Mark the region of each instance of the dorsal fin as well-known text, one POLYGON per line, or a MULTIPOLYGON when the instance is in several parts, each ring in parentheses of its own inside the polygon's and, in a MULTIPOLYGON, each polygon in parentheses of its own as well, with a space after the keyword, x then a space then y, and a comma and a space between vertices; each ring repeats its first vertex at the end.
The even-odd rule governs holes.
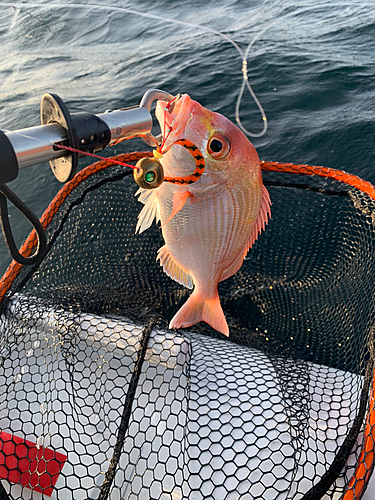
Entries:
POLYGON ((263 184, 262 189, 262 200, 257 219, 256 220, 243 251, 239 254, 238 258, 232 263, 230 267, 223 272, 221 276, 220 281, 222 281, 228 278, 237 272, 239 268, 240 268, 247 253, 257 238, 260 233, 264 230, 269 219, 271 215, 270 207, 271 203, 268 191, 263 184))
POLYGON ((170 253, 166 245, 160 248, 157 255, 157 259, 159 259, 165 273, 173 279, 182 285, 192 290, 194 284, 191 276, 182 266, 178 264, 170 253))

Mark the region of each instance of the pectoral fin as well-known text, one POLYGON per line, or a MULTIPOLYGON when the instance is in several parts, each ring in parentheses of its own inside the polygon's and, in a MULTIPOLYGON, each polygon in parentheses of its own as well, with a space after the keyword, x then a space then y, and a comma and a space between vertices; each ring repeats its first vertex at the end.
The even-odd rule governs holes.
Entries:
POLYGON ((136 227, 136 234, 137 232, 141 233, 146 230, 150 227, 155 218, 157 223, 160 219, 160 210, 158 202, 156 190, 147 190, 140 188, 134 195, 140 195, 138 200, 145 205, 144 206, 138 216, 138 221, 136 227))
POLYGON ((178 212, 182 210, 190 196, 192 196, 192 194, 187 190, 183 192, 176 191, 173 196, 172 201, 173 204, 171 213, 167 220, 162 225, 162 227, 172 220, 172 219, 178 212))

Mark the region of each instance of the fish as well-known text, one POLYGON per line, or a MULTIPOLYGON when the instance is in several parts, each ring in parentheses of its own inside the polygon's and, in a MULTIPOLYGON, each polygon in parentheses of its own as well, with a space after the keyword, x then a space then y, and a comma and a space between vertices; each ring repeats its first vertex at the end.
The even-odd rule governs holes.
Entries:
POLYGON ((240 268, 246 255, 259 235, 265 228, 271 215, 269 194, 263 183, 259 158, 255 148, 243 132, 226 117, 205 108, 186 93, 174 100, 170 107, 164 99, 157 102, 155 113, 162 131, 168 131, 160 160, 166 178, 189 178, 196 168, 196 160, 191 150, 183 145, 185 140, 195 147, 204 160, 204 171, 195 182, 180 184, 176 182, 164 182, 155 189, 149 190, 141 188, 137 191, 138 199, 144 205, 138 217, 136 232, 140 233, 148 229, 154 221, 161 222, 162 235, 165 243, 158 251, 157 258, 167 275, 193 292, 171 320, 169 325, 171 329, 185 328, 203 321, 222 334, 229 337, 229 328, 219 299, 218 284, 235 274, 240 268))

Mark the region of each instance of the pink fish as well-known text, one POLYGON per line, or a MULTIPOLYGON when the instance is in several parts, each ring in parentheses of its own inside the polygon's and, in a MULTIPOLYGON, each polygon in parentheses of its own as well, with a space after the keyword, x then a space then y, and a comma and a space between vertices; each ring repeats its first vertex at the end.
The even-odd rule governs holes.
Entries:
POLYGON ((144 206, 138 217, 137 231, 141 232, 149 228, 154 219, 160 220, 165 245, 158 250, 158 258, 165 272, 173 279, 194 291, 170 322, 170 328, 188 327, 202 320, 228 337, 229 329, 220 302, 218 291, 218 283, 232 276, 241 267, 244 258, 261 231, 265 229, 270 213, 270 197, 263 184, 259 159, 255 148, 243 133, 231 122, 220 114, 209 111, 185 94, 176 100, 166 112, 167 101, 157 101, 156 114, 162 131, 173 127, 164 147, 167 151, 160 160, 166 177, 186 177, 194 172, 196 165, 192 153, 176 141, 183 139, 190 141, 198 148, 205 161, 204 173, 196 182, 186 185, 163 182, 158 188, 151 190, 139 189, 137 193, 144 206))

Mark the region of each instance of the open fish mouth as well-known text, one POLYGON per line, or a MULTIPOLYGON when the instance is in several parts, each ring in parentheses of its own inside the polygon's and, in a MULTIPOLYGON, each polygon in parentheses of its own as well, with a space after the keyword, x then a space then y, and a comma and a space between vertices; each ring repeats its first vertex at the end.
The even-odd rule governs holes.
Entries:
POLYGON ((193 103, 192 99, 187 94, 183 94, 175 99, 169 107, 168 102, 163 100, 158 100, 155 112, 157 118, 163 135, 164 136, 172 129, 171 135, 175 138, 184 136, 187 123, 191 120, 191 111, 193 103))

